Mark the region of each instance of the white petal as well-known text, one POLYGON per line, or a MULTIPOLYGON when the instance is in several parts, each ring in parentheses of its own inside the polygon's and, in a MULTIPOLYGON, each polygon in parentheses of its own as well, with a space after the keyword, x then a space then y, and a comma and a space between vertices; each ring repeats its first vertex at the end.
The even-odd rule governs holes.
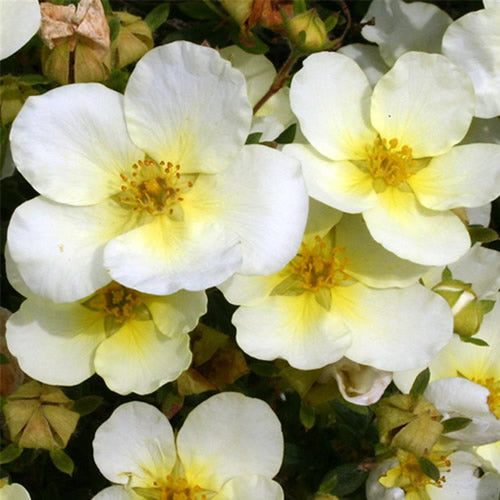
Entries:
POLYGON ((30 297, 33 293, 26 284, 22 278, 17 267, 12 258, 8 244, 6 244, 5 249, 5 269, 7 278, 11 286, 19 293, 25 297, 30 297))
POLYGON ((220 222, 240 236, 243 261, 238 273, 254 275, 266 275, 281 270, 295 255, 302 240, 308 212, 308 198, 298 162, 282 153, 266 147, 254 145, 245 147, 239 161, 229 169, 215 176, 205 178, 214 182, 210 189, 221 204, 220 222))
POLYGON ((231 304, 240 305, 250 305, 254 303, 259 302, 266 298, 269 294, 284 278, 280 272, 269 276, 246 276, 236 273, 217 287, 223 292, 225 297, 231 304))
POLYGON ((293 367, 305 370, 320 368, 341 358, 350 344, 351 340, 348 330, 336 311, 335 301, 332 305, 332 309, 329 313, 317 303, 313 294, 307 292, 299 296, 271 296, 254 306, 242 306, 234 313, 232 321, 237 330, 236 339, 238 344, 247 354, 258 359, 271 360, 278 358, 286 359, 293 367))
POLYGON ((40 25, 41 20, 41 16, 39 4, 37 0, 2 0, 0 3, 0 60, 4 59, 8 57, 24 46, 37 31, 40 25))
POLYGON ((328 158, 334 160, 365 159, 365 145, 372 143, 376 135, 370 125, 369 110, 371 87, 361 68, 349 57, 335 53, 324 52, 311 55, 303 61, 303 68, 296 73, 292 81, 290 93, 291 108, 299 120, 302 132, 315 149, 328 158))
POLYGON ((372 123, 382 137, 388 140, 395 138, 399 141, 399 146, 407 145, 412 149, 414 158, 419 158, 443 154, 464 137, 471 123, 474 106, 474 91, 470 80, 461 70, 442 55, 412 52, 403 55, 389 72, 380 79, 373 91, 371 114, 372 123))
POLYGON ((369 231, 373 238, 389 250, 404 259, 425 265, 443 265, 454 261, 466 253, 470 246, 470 238, 464 225, 456 215, 449 211, 440 212, 430 210, 419 204, 414 194, 401 191, 395 188, 389 188, 378 196, 380 204, 374 208, 363 213, 369 231))
POLYGON ((476 225, 481 225, 485 227, 488 227, 490 223, 492 207, 491 203, 490 203, 477 207, 472 207, 466 208, 466 212, 469 224, 476 225))
POLYGON ((99 204, 86 207, 75 207, 54 203, 42 197, 38 197, 28 201, 17 208, 11 219, 8 232, 8 243, 12 258, 17 267, 22 278, 33 292, 57 302, 71 302, 87 296, 111 280, 103 265, 103 248, 110 239, 129 229, 133 222, 128 211, 121 208, 112 200, 106 200, 99 204))
POLYGON ((379 482, 379 479, 398 464, 397 460, 387 460, 379 464, 375 463, 368 476, 365 489, 367 500, 405 500, 405 494, 404 490, 398 487, 386 488, 379 482))
POLYGON ((219 284, 233 274, 241 265, 241 250, 238 236, 228 231, 219 224, 193 221, 172 221, 166 216, 158 215, 149 223, 114 239, 107 244, 104 254, 105 265, 114 279, 128 287, 152 294, 165 295, 173 293, 182 288, 189 290, 201 290, 219 284))
POLYGON ((476 453, 483 459, 490 463, 495 470, 500 471, 500 441, 495 442, 497 443, 492 443, 487 445, 483 445, 475 449, 476 453))
POLYGON ((362 33, 364 38, 379 45, 381 54, 388 65, 393 65, 397 58, 409 51, 416 51, 436 53, 440 52, 442 35, 452 20, 449 15, 434 5, 421 2, 406 3, 399 0, 373 0, 363 19, 363 23, 375 18, 375 24, 363 26, 362 33))
POLYGON ((139 500, 142 498, 134 493, 133 490, 126 488, 122 486, 113 486, 103 489, 96 495, 91 500, 139 500))
POLYGON ((485 8, 489 8, 493 7, 500 6, 500 0, 483 0, 483 4, 485 8))
POLYGON ((448 305, 442 298, 420 285, 415 285, 402 289, 372 289, 359 284, 350 287, 336 288, 336 293, 343 298, 342 315, 352 334, 352 343, 344 355, 351 360, 383 370, 392 371, 409 369, 429 362, 451 339, 453 326, 453 318, 448 305), (424 335, 423 332, 432 332, 432 335, 424 335))
POLYGON ((379 49, 375 46, 366 44, 356 43, 341 47, 337 52, 347 56, 354 60, 364 71, 372 87, 374 87, 380 78, 389 70, 389 66, 385 63, 380 54, 379 49))
POLYGON ((332 161, 319 154, 310 145, 291 144, 284 147, 284 153, 297 159, 301 162, 308 193, 312 197, 328 205, 348 213, 358 213, 373 207, 376 202, 376 196, 373 187, 373 178, 349 161, 332 161))
POLYGON ((66 304, 56 304, 38 297, 33 297, 26 300, 18 311, 8 319, 6 336, 10 353, 16 356, 23 371, 33 378, 47 384, 60 385, 77 385, 94 374, 94 354, 97 347, 105 338, 103 316, 76 303, 66 304))
POLYGON ((274 477, 281 467, 284 445, 280 422, 267 403, 255 398, 250 398, 238 393, 227 392, 213 396, 199 405, 189 414, 177 436, 177 447, 179 458, 184 467, 188 483, 216 491, 220 489, 226 481, 234 477, 250 474, 257 474, 270 478, 274 477))
POLYGON ((468 74, 473 82, 477 98, 475 111, 475 115, 482 118, 491 118, 500 114, 500 41, 497 28, 500 24, 500 5, 466 14, 451 24, 444 35, 442 45, 443 53, 468 74))
POLYGON ((119 192, 122 181, 119 174, 126 171, 136 162, 144 157, 144 153, 135 147, 128 136, 123 111, 123 96, 99 84, 85 83, 59 87, 40 96, 29 97, 13 124, 10 137, 13 157, 20 172, 40 193, 57 202, 78 205, 93 204, 119 192))
POLYGON ((276 117, 272 116, 256 116, 252 122, 252 126, 249 134, 259 133, 261 134, 259 142, 272 141, 278 137, 284 130, 284 127, 280 121, 276 117))
POLYGON ((444 419, 460 417, 469 418, 473 420, 462 430, 447 433, 446 437, 457 440, 465 446, 486 444, 500 440, 500 422, 491 411, 488 404, 489 391, 484 387, 461 377, 452 377, 433 381, 427 388, 424 395, 437 409, 442 414, 444 419))
POLYGON ((152 486, 152 482, 158 478, 162 479, 171 472, 176 460, 176 453, 172 428, 166 417, 157 409, 151 405, 141 402, 129 402, 118 407, 109 418, 97 429, 93 443, 94 460, 101 473, 111 482, 121 484, 127 484, 131 487, 152 486))
POLYGON ((245 142, 250 128, 252 110, 247 96, 246 85, 243 75, 236 70, 213 49, 184 41, 176 41, 149 51, 137 64, 130 77, 125 93, 125 113, 130 134, 136 144, 156 160, 180 164, 184 172, 218 172, 229 166, 245 142))
POLYGON ((180 374, 189 367, 192 357, 189 347, 189 336, 183 332, 168 338, 159 331, 153 321, 147 320, 143 321, 129 320, 115 333, 99 345, 95 357, 95 370, 104 380, 110 389, 122 395, 134 392, 138 394, 150 394, 166 383, 177 379, 180 374))
POLYGON ((419 201, 428 208, 435 210, 445 210, 458 207, 475 207, 483 205, 493 200, 500 195, 500 145, 492 144, 471 144, 455 147, 443 155, 433 158, 427 166, 408 179, 408 183, 414 191, 419 201))
POLYGON ((401 259, 390 252, 372 238, 361 216, 345 214, 336 227, 336 247, 345 247, 345 256, 348 260, 345 270, 348 274, 366 285, 376 288, 401 287, 408 286, 416 282, 427 268, 409 261, 401 259))
POLYGON ((305 231, 306 234, 317 234, 323 238, 330 230, 334 226, 341 220, 343 213, 312 198, 309 198, 309 208, 308 219, 305 231))
POLYGON ((284 494, 280 485, 276 482, 264 476, 252 475, 243 475, 232 479, 225 483, 221 490, 212 500, 253 500, 257 499, 262 500, 284 500, 284 494))

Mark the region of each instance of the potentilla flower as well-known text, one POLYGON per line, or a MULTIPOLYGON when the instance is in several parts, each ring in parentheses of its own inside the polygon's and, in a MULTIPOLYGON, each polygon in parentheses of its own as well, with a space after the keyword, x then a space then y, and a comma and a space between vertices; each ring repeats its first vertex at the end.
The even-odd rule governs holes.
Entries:
POLYGON ((8 484, 3 478, 0 482, 0 494, 3 500, 31 500, 29 492, 21 485, 17 483, 8 484))
POLYGON ((97 372, 111 390, 121 394, 133 392, 140 394, 151 393, 167 382, 175 380, 191 363, 192 356, 189 346, 190 338, 188 333, 195 328, 201 315, 206 312, 207 299, 204 292, 188 292, 182 290, 169 296, 154 296, 138 292, 115 282, 110 283, 85 299, 71 303, 56 303, 30 293, 17 274, 7 254, 9 281, 28 297, 17 312, 12 315, 7 323, 7 342, 9 350, 16 356, 23 371, 37 380, 53 385, 77 385, 97 372))
POLYGON ((418 365, 418 359, 431 359, 449 340, 452 334, 452 316, 445 300, 415 282, 425 268, 394 256, 371 238, 360 216, 344 215, 339 223, 332 229, 339 216, 332 209, 313 203, 311 207, 309 225, 300 250, 287 266, 273 275, 258 277, 236 275, 220 286, 228 301, 242 306, 235 312, 232 320, 237 329, 236 339, 240 347, 248 354, 258 359, 271 360, 279 357, 285 359, 295 368, 308 370, 319 368, 339 360, 343 356, 358 363, 389 371, 396 370, 398 366, 418 365), (320 217, 314 215, 319 209, 320 217))
POLYGON ((41 19, 40 7, 38 0, 0 0, 0 60, 8 57, 24 46, 37 31, 40 25, 41 19))
POLYGON ((42 195, 19 206, 11 220, 8 238, 10 251, 23 279, 33 292, 58 302, 69 302, 88 296, 109 282, 109 275, 124 286, 159 295, 172 294, 180 289, 201 290, 222 282, 236 271, 246 274, 268 274, 280 269, 295 253, 300 243, 307 214, 307 198, 298 162, 275 150, 262 146, 244 146, 250 128, 251 114, 244 77, 212 49, 180 41, 149 51, 135 67, 123 96, 99 84, 78 84, 64 86, 28 100, 12 127, 11 140, 14 159, 21 172, 42 195))
POLYGON ((455 261, 471 246, 468 232, 458 216, 452 212, 452 208, 482 206, 500 195, 500 146, 495 144, 472 144, 456 146, 465 135, 470 125, 474 106, 474 92, 470 79, 442 55, 410 52, 403 55, 378 82, 372 91, 365 75, 358 65, 344 55, 333 53, 312 54, 304 62, 304 67, 294 77, 291 87, 291 106, 310 145, 286 145, 283 151, 301 161, 309 195, 324 203, 349 213, 361 213, 373 238, 401 258, 428 265, 440 265, 455 261))
POLYGON ((280 468, 283 456, 283 437, 279 421, 268 405, 262 401, 236 393, 221 393, 210 398, 191 411, 175 438, 168 419, 156 407, 140 402, 122 404, 98 429, 93 444, 95 462, 104 476, 116 485, 102 491, 93 498, 101 500, 124 499, 245 500, 283 500, 283 492, 279 484, 272 480, 280 468))

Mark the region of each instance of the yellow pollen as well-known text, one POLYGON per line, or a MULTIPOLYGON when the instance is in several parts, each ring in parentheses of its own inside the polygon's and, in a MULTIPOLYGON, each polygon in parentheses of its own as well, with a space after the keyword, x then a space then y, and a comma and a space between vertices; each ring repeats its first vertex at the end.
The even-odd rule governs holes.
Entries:
POLYGON ((123 182, 120 188, 121 193, 116 196, 118 202, 134 211, 144 211, 152 216, 164 213, 182 218, 182 209, 178 204, 185 199, 181 196, 194 185, 196 175, 184 175, 180 173, 181 167, 170 162, 157 162, 151 159, 139 160, 132 167, 131 178, 122 172, 119 176, 123 182))
POLYGON ((208 490, 202 490, 199 485, 190 486, 184 477, 173 477, 172 475, 168 475, 165 479, 165 481, 161 481, 161 485, 157 480, 153 482, 154 489, 160 493, 159 500, 206 500, 210 497, 207 496, 208 490))
POLYGON ((349 259, 345 257, 343 258, 339 255, 346 249, 342 247, 330 248, 325 241, 316 235, 314 246, 309 247, 303 242, 299 252, 289 265, 293 274, 297 275, 301 280, 301 287, 308 291, 315 292, 322 288, 330 288, 341 285, 344 281, 352 279, 348 275, 344 273, 344 269, 349 259))
POLYGON ((489 377, 484 379, 480 379, 470 378, 471 381, 480 385, 488 389, 490 393, 487 400, 488 405, 491 411, 496 417, 498 419, 500 419, 500 380, 496 380, 494 377, 489 377))
POLYGON ((388 185, 393 186, 398 186, 406 181, 412 175, 416 172, 417 162, 413 160, 412 153, 412 149, 408 146, 404 145, 398 149, 398 140, 395 138, 388 140, 377 137, 373 145, 366 147, 367 157, 367 167, 374 180, 381 179, 388 185))

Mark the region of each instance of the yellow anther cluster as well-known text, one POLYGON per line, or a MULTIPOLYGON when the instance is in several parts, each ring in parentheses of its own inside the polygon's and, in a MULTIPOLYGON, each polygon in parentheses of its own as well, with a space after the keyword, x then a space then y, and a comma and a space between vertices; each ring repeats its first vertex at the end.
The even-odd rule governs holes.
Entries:
POLYGON ((207 500, 207 496, 199 486, 190 487, 186 479, 182 477, 174 477, 169 474, 166 478, 166 483, 161 485, 156 480, 153 484, 160 492, 160 500, 207 500))
POLYGON ((314 245, 310 248, 303 242, 298 254, 290 264, 293 274, 298 275, 302 280, 301 286, 309 291, 315 292, 322 288, 332 288, 351 278, 344 273, 345 266, 348 262, 348 258, 342 258, 339 256, 345 249, 342 247, 332 248, 323 240, 318 236, 316 236, 314 245))
POLYGON ((132 167, 132 175, 119 174, 123 182, 121 186, 122 193, 116 197, 118 201, 136 211, 143 210, 153 216, 165 212, 170 215, 174 214, 176 210, 175 205, 183 200, 182 195, 193 186, 193 181, 180 174, 181 165, 175 165, 170 162, 166 163, 162 161, 158 163, 150 159, 137 161, 132 167))
POLYGON ((500 420, 500 380, 498 380, 493 377, 489 377, 484 379, 476 379, 472 378, 471 381, 483 386, 489 390, 490 394, 487 400, 488 405, 492 413, 500 420))
POLYGON ((417 162, 413 160, 411 148, 405 145, 398 149, 398 140, 394 138, 388 141, 377 136, 374 142, 373 146, 366 146, 367 158, 367 167, 369 171, 374 179, 382 179, 387 185, 394 186, 398 186, 407 180, 416 170, 417 162))

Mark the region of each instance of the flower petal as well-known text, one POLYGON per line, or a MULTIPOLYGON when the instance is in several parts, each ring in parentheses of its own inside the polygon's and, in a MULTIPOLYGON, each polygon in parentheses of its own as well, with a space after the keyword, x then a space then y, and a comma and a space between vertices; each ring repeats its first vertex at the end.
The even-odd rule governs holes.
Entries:
POLYGON ((237 330, 236 339, 238 344, 247 354, 258 359, 271 360, 278 358, 286 359, 293 367, 304 370, 320 368, 341 358, 350 344, 351 338, 343 321, 336 311, 336 307, 334 301, 330 313, 321 307, 315 299, 314 294, 306 292, 298 296, 271 296, 254 306, 242 306, 234 314, 232 320, 237 330))
POLYGON ((218 286, 223 293, 227 301, 236 305, 250 305, 266 298, 269 294, 284 278, 279 272, 268 276, 246 276, 236 273, 227 280, 218 286))
POLYGON ((129 402, 118 407, 109 418, 97 429, 93 443, 94 460, 101 473, 111 482, 121 484, 127 484, 131 487, 151 486, 154 479, 163 478, 171 472, 176 460, 176 452, 172 427, 166 417, 157 408, 142 402, 129 402))
POLYGON ((401 259, 387 250, 372 238, 361 216, 357 215, 345 215, 336 227, 336 247, 345 247, 345 255, 348 260, 345 269, 348 274, 366 285, 376 288, 401 287, 408 286, 416 282, 427 268, 409 261, 401 259))
POLYGON ((126 488, 122 486, 111 486, 102 490, 96 495, 91 500, 141 500, 142 497, 134 493, 134 491, 130 489, 126 488))
POLYGON ((114 279, 126 286, 147 293, 162 295, 174 293, 180 289, 201 290, 219 284, 233 274, 241 265, 241 250, 238 236, 222 228, 220 224, 192 221, 188 224, 184 221, 173 221, 159 214, 151 222, 118 237, 109 242, 105 249, 104 256, 105 265, 114 279))
POLYGON ((371 25, 365 25, 362 29, 362 34, 365 39, 378 45, 382 56, 388 65, 393 65, 400 56, 409 51, 415 51, 439 53, 441 49, 441 39, 446 29, 452 21, 449 15, 434 5, 421 2, 414 2, 409 4, 399 0, 373 0, 362 22, 367 22, 375 17, 375 23, 371 25))
POLYGON ((443 155, 433 158, 427 166, 408 179, 408 183, 414 191, 420 203, 426 207, 435 210, 445 210, 458 207, 475 207, 483 205, 493 200, 500 195, 500 145, 494 144, 471 144, 455 147, 443 155))
POLYGON ((56 304, 38 297, 32 297, 23 302, 20 309, 8 319, 6 336, 9 350, 16 357, 23 371, 33 378, 47 384, 60 385, 77 385, 94 374, 94 354, 97 347, 105 338, 103 318, 101 314, 85 308, 78 303, 56 304))
POLYGON ((340 221, 343 215, 342 212, 318 201, 313 198, 309 198, 309 208, 308 219, 305 231, 305 235, 316 234, 323 238, 330 230, 334 226, 340 221))
POLYGON ((500 42, 498 34, 498 27, 500 23, 500 5, 472 12, 461 17, 450 25, 444 35, 442 45, 443 53, 469 75, 473 83, 477 98, 475 110, 475 115, 482 118, 491 118, 500 114, 500 42))
POLYGON ((37 0, 3 0, 0 4, 0 60, 4 59, 13 54, 28 42, 32 36, 34 36, 40 26, 41 18, 40 7, 37 0))
POLYGON ((299 119, 302 132, 315 149, 331 160, 347 160, 362 159, 366 158, 365 145, 373 142, 376 132, 370 127, 369 112, 369 105, 371 93, 371 87, 361 68, 349 57, 335 53, 323 52, 308 56, 303 63, 303 68, 296 73, 291 84, 290 97, 292 110, 299 119))
POLYGON ((298 162, 282 153, 266 147, 254 145, 244 147, 240 161, 217 176, 205 176, 203 180, 212 181, 212 186, 206 186, 222 206, 218 219, 223 225, 240 236, 243 261, 238 273, 254 275, 266 275, 280 270, 294 257, 300 245, 305 228, 308 210, 308 198, 298 162))
POLYGON ((284 445, 280 422, 267 403, 255 398, 250 398, 238 393, 226 392, 214 396, 197 406, 187 417, 177 437, 177 447, 179 458, 184 467, 188 483, 216 491, 220 489, 227 480, 241 475, 258 474, 270 479, 276 475, 280 468, 283 457, 284 445))
POLYGON ((189 336, 183 332, 168 338, 160 332, 153 321, 148 320, 142 321, 128 320, 118 331, 101 343, 97 350, 95 358, 95 370, 104 380, 110 389, 122 395, 132 392, 139 394, 148 394, 154 391, 166 383, 177 379, 180 374, 189 367, 192 357, 189 347, 189 336))
POLYGON ((8 233, 8 243, 12 258, 22 278, 33 292, 57 302, 71 302, 87 296, 107 283, 111 280, 103 265, 102 255, 105 244, 112 238, 133 226, 129 211, 121 209, 113 200, 106 200, 96 205, 85 207, 75 207, 54 203, 42 197, 38 197, 24 203, 16 209, 10 222, 8 233))
POLYGON ((342 309, 341 313, 352 334, 352 343, 344 355, 351 360, 383 370, 391 371, 408 369, 428 363, 451 338, 453 326, 453 318, 448 305, 443 299, 421 285, 415 285, 402 289, 371 289, 360 284, 349 287, 337 287, 335 292, 342 309), (422 332, 432 332, 432 335, 423 335, 422 332))
POLYGON ((348 213, 358 213, 373 207, 376 202, 376 196, 373 187, 373 178, 349 161, 332 161, 319 154, 309 145, 291 144, 284 147, 284 153, 297 159, 301 162, 308 193, 312 197, 328 205, 348 213))
POLYGON ((99 84, 85 83, 59 87, 40 96, 29 97, 13 124, 10 137, 13 158, 20 172, 40 193, 57 202, 75 205, 85 205, 97 203, 119 192, 122 181, 119 175, 145 156, 135 147, 128 136, 123 111, 123 96, 99 84))
POLYGON ((464 137, 471 123, 474 107, 474 90, 470 81, 462 71, 442 55, 412 52, 401 56, 390 71, 380 79, 373 91, 371 114, 372 123, 382 137, 388 140, 396 138, 401 146, 406 145, 412 148, 414 159, 443 154, 464 137))
POLYGON ((284 494, 280 485, 276 482, 266 477, 258 475, 243 475, 234 478, 225 483, 222 489, 213 498, 213 500, 253 500, 257 499, 262 500, 284 500, 284 494))
POLYGON ((420 205, 413 193, 404 192, 395 188, 389 188, 378 195, 379 205, 363 213, 369 231, 373 238, 399 257, 424 265, 442 265, 455 261, 470 248, 470 238, 465 227, 458 217, 450 211, 440 212, 430 210, 420 205))
POLYGON ((245 142, 250 128, 252 110, 247 96, 246 85, 243 75, 236 70, 213 49, 182 41, 176 41, 149 51, 137 64, 130 77, 125 93, 125 110, 128 129, 135 143, 157 161, 163 161, 181 165, 183 172, 218 172, 229 166, 245 142))

